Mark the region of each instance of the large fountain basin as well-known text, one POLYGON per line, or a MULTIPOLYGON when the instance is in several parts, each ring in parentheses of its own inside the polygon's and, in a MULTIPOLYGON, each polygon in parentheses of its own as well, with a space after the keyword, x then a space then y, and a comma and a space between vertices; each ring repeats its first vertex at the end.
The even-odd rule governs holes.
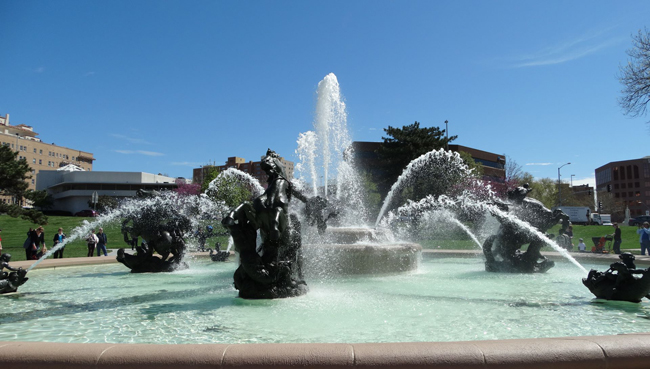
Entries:
MULTIPOLYGON (((309 309, 309 295, 322 295, 321 302, 332 298, 314 281, 310 281, 313 290, 304 297, 262 302, 249 302, 236 298, 236 291, 226 287, 224 297, 217 292, 222 273, 209 277, 200 272, 193 276, 181 273, 168 283, 146 283, 141 287, 150 293, 114 299, 126 306, 111 306, 110 291, 123 286, 111 286, 115 277, 137 277, 112 266, 46 269, 40 276, 34 270, 32 278, 17 295, 5 296, 1 317, 4 335, 0 340, 0 361, 9 367, 32 368, 52 367, 71 368, 163 368, 167 367, 206 368, 214 367, 265 368, 293 367, 354 368, 382 367, 387 369, 411 367, 461 368, 646 368, 650 355, 650 337, 648 323, 647 300, 640 304, 599 302, 590 297, 586 289, 575 289, 580 272, 570 264, 560 263, 547 274, 522 276, 520 285, 539 285, 522 303, 511 304, 502 296, 484 307, 463 289, 454 305, 460 310, 467 307, 473 314, 459 313, 468 319, 494 327, 483 314, 504 305, 511 312, 521 312, 505 320, 525 324, 525 317, 550 316, 549 324, 539 323, 521 331, 529 337, 549 337, 566 335, 563 321, 576 323, 576 333, 589 335, 578 337, 505 339, 450 342, 407 342, 417 340, 377 321, 374 327, 344 329, 346 321, 335 329, 340 337, 352 331, 372 329, 373 337, 386 333, 385 343, 364 343, 362 338, 342 343, 304 343, 248 344, 227 343, 193 344, 132 344, 104 342, 107 338, 119 336, 123 328, 129 329, 128 316, 135 312, 151 314, 141 322, 140 331, 144 332, 148 325, 166 320, 168 331, 158 333, 160 340, 143 342, 162 342, 184 333, 201 333, 192 327, 174 329, 174 320, 189 323, 203 321, 209 325, 230 307, 241 310, 239 315, 249 319, 251 333, 263 334, 266 330, 247 312, 257 311, 271 320, 280 320, 280 327, 289 322, 313 323, 298 315, 286 320, 279 315, 289 303, 309 309), (50 288, 66 278, 68 272, 81 273, 82 278, 94 278, 99 284, 81 286, 77 277, 71 277, 70 292, 80 298, 79 303, 50 292, 50 288), (36 298, 60 308, 12 314, 11 303, 20 301, 32 304, 36 298), (174 293, 189 288, 202 293, 213 303, 204 307, 184 298, 176 305, 174 293), (52 338, 46 341, 72 342, 103 342, 90 343, 33 342, 32 334, 37 335, 49 330, 52 338), (95 330, 84 330, 84 314, 101 325, 95 330), (32 322, 32 328, 15 326, 21 317, 32 322), (105 336, 102 325, 113 326, 115 335, 105 336), (76 308, 77 312, 59 317, 62 308, 76 308), (594 330, 587 326, 597 327, 604 321, 611 321, 613 325, 594 330), (196 311, 197 319, 186 320, 188 311, 196 311), (43 323, 60 318, 64 321, 51 325, 43 323), (97 301, 92 291, 107 297, 97 301), (157 319, 166 310, 170 312, 165 319, 157 319), (539 298, 544 296, 553 301, 545 304, 539 298), (74 339, 75 332, 82 336, 81 340, 74 339), (559 293, 567 297, 557 299, 559 293), (195 282, 184 285, 189 279, 195 282)), ((410 327, 412 312, 428 304, 432 307, 418 318, 420 323, 439 322, 449 333, 465 331, 448 311, 439 311, 435 301, 445 300, 446 291, 438 298, 421 297, 423 306, 408 296, 413 287, 401 279, 404 289, 395 292, 410 304, 387 312, 409 332, 433 332, 441 329, 422 324, 410 327)), ((450 277, 478 283, 477 291, 493 284, 490 276, 471 266, 475 257, 465 258, 460 272, 452 272, 450 277), (480 281, 487 276, 487 284, 480 281)), ((422 270, 393 278, 427 275, 439 268, 428 268, 438 265, 455 263, 457 257, 424 258, 422 270)), ((367 307, 356 316, 355 307, 343 305, 329 314, 336 320, 350 314, 354 320, 371 312, 367 307)), ((437 290, 448 284, 449 279, 423 283, 437 290)), ((372 290, 350 296, 349 302, 372 296, 372 290)), ((340 289, 345 289, 360 277, 339 281, 340 289)), ((126 334, 127 342, 142 342, 140 334, 126 334)), ((383 294, 370 303, 382 312, 383 294)), ((136 287, 147 279, 128 279, 127 286, 136 287)), ((233 263, 216 263, 227 271, 234 267, 233 263)), ((584 265, 602 270, 607 264, 602 264, 584 265)), ((392 278, 377 277, 378 286, 392 278)), ((50 260, 57 265, 74 259, 50 260)), ((442 268, 439 275, 450 274, 449 269, 442 268)), ((500 338, 515 338, 520 333, 514 333, 500 338)), ((191 265, 197 270, 208 262, 191 265)), ((322 313, 336 305, 322 306, 322 313)), ((299 340, 303 332, 295 332, 293 336, 299 340)), ((522 291, 518 288, 511 292, 516 295, 522 291)), ((88 258, 94 262, 108 259, 88 258)), ((253 339, 241 342, 260 342, 253 339)), ((438 341, 435 337, 424 340, 438 341)))

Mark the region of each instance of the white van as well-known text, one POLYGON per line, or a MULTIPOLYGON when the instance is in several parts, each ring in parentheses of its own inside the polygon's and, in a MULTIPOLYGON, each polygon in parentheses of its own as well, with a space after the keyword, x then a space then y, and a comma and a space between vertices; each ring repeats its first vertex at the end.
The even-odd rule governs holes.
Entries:
POLYGON ((612 225, 611 220, 611 214, 607 214, 591 213, 592 224, 605 225, 611 226, 612 225))

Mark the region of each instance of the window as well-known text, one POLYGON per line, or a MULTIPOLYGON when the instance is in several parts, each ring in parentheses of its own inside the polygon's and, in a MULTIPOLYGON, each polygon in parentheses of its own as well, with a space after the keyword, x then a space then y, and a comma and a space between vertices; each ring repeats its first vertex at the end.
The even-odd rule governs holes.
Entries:
POLYGON ((39 159, 38 164, 41 165, 42 165, 42 161, 43 160, 39 159))
POLYGON ((35 184, 35 180, 33 178, 31 181, 32 186, 33 185, 35 184))
POLYGON ((36 163, 36 159, 34 157, 33 161, 34 165, 36 163))
POLYGON ((41 150, 43 149, 39 150, 39 154, 42 155, 43 154, 43 150, 41 150))
POLYGON ((33 152, 36 153, 37 153, 37 149, 35 147, 33 152))

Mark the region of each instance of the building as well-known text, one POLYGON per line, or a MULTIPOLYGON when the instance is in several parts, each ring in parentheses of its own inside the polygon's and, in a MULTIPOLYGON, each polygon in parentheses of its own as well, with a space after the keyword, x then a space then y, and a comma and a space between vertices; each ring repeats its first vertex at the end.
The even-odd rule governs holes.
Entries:
POLYGON ((465 152, 470 154, 475 161, 483 166, 483 175, 492 179, 501 180, 505 180, 506 176, 505 169, 506 160, 505 155, 493 153, 459 145, 449 145, 449 150, 455 152, 465 152))
MULTIPOLYGON (((596 182, 596 187, 599 203, 607 202, 609 193, 614 204, 620 205, 619 211, 624 210, 626 205, 628 208, 632 217, 646 214, 646 211, 650 211, 650 155, 643 158, 621 161, 611 162, 600 167, 595 170, 596 182)), ((609 211, 606 206, 605 210, 609 211)))
MULTIPOLYGON (((244 158, 236 157, 229 157, 225 164, 221 166, 208 165, 198 168, 193 169, 193 183, 202 183, 206 172, 211 169, 215 168, 220 171, 220 172, 230 168, 234 168, 246 173, 257 179, 263 187, 266 187, 268 177, 265 172, 261 168, 261 161, 255 162, 249 161, 248 163, 244 158)), ((293 179, 294 173, 294 163, 285 159, 281 156, 279 161, 284 165, 285 171, 289 180, 293 179)), ((260 158, 263 159, 264 155, 260 158)))
POLYGON ((46 190, 52 197, 54 201, 52 210, 75 212, 89 208, 88 203, 95 191, 98 196, 110 196, 118 200, 135 196, 138 190, 168 190, 177 188, 176 179, 171 177, 147 173, 139 172, 72 171, 60 170, 43 170, 37 173, 36 190, 46 190))
MULTIPOLYGON (((77 150, 52 144, 45 143, 38 137, 38 133, 34 132, 33 127, 22 124, 16 125, 10 125, 10 117, 8 113, 6 116, 0 116, 0 144, 10 147, 15 151, 19 153, 18 159, 24 158, 30 166, 32 170, 31 174, 32 178, 28 180, 29 189, 36 190, 36 177, 39 172, 43 170, 53 170, 65 166, 69 164, 73 164, 87 171, 92 171, 93 161, 95 160, 92 153, 77 150)), ((5 197, 1 199, 4 202, 13 200, 5 197)))
MULTIPOLYGON (((449 150, 456 152, 466 152, 470 154, 475 161, 483 165, 484 171, 484 176, 500 181, 505 180, 505 166, 506 160, 505 155, 496 154, 460 145, 449 145, 449 150)), ((354 151, 356 165, 361 169, 371 173, 374 177, 381 176, 382 169, 377 151, 381 146, 383 142, 362 142, 356 141, 351 144, 354 151)))

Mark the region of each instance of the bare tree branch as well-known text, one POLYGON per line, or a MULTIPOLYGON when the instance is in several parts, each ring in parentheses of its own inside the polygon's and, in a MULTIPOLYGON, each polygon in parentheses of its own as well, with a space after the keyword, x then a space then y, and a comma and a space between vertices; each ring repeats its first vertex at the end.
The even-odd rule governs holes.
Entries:
POLYGON ((632 42, 633 48, 627 51, 628 56, 631 58, 626 65, 619 68, 621 73, 619 80, 624 86, 622 91, 623 96, 619 99, 619 103, 623 109, 625 114, 635 117, 643 116, 647 114, 648 106, 650 102, 650 33, 647 29, 639 30, 636 35, 632 36, 632 42))

